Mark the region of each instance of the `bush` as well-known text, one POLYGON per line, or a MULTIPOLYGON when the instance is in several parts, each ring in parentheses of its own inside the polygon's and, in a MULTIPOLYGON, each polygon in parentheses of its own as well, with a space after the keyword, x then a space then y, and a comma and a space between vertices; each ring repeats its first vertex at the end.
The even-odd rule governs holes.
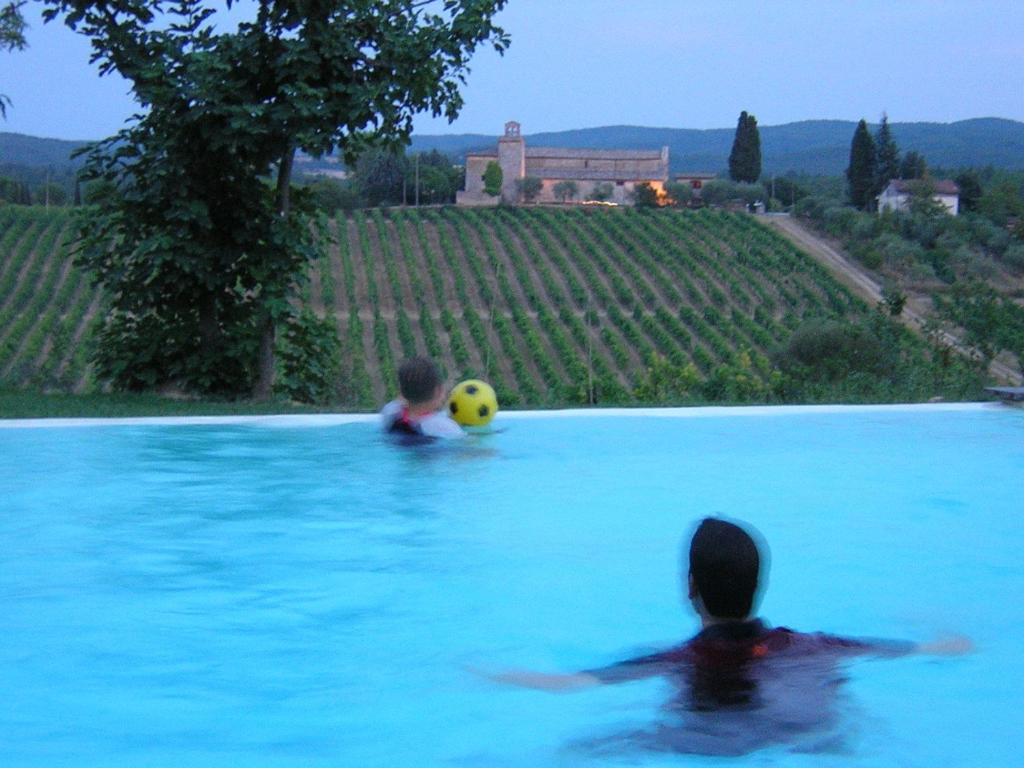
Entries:
POLYGON ((776 365, 786 373, 813 380, 835 381, 854 373, 865 373, 881 377, 893 368, 895 350, 887 348, 874 328, 831 320, 817 320, 804 323, 795 330, 786 344, 774 354, 776 365))
POLYGON ((1016 242, 1012 242, 1005 250, 1002 257, 1002 261, 1009 266, 1016 269, 1024 270, 1024 243, 1016 242))
POLYGON ((337 392, 339 384, 341 364, 340 345, 334 323, 328 318, 319 318, 309 310, 304 310, 290 319, 279 338, 276 351, 277 371, 275 390, 295 401, 306 403, 325 403, 330 401, 337 392))
POLYGON ((527 176, 515 180, 516 187, 519 194, 523 201, 530 203, 534 202, 542 189, 543 183, 540 178, 532 176, 527 176))
POLYGON ((861 214, 856 210, 848 206, 840 206, 836 205, 825 209, 822 216, 822 222, 826 231, 831 235, 837 237, 845 237, 850 235, 856 222, 861 214))

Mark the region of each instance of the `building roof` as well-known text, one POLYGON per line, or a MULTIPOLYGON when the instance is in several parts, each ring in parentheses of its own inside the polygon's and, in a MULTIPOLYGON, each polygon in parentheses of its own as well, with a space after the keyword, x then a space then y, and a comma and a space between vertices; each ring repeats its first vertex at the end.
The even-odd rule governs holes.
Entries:
MULTIPOLYGON (((959 195, 959 188, 954 181, 946 179, 940 180, 930 180, 935 194, 946 195, 959 195)), ((921 183, 921 180, 914 180, 892 179, 888 185, 892 188, 894 192, 902 194, 910 194, 913 192, 915 185, 921 183)))
POLYGON ((677 180, 691 179, 710 180, 717 178, 717 173, 709 172, 698 172, 683 172, 675 174, 674 178, 677 180))
POLYGON ((619 149, 585 149, 546 147, 532 147, 528 146, 524 149, 527 160, 532 158, 541 159, 590 159, 635 161, 640 160, 662 160, 662 150, 643 149, 639 150, 619 149))

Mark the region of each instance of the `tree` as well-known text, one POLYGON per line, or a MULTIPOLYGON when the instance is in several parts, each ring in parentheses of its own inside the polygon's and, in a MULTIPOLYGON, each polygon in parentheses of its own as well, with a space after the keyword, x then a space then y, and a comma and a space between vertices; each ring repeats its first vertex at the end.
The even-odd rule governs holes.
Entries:
POLYGON ((974 169, 969 169, 962 172, 954 178, 959 190, 959 204, 961 209, 970 212, 977 212, 983 192, 981 182, 978 174, 974 169))
POLYGON ((578 186, 575 181, 569 180, 564 180, 555 184, 552 191, 556 199, 564 203, 570 200, 575 199, 578 193, 578 186))
MULTIPOLYGON (((25 4, 25 0, 11 0, 0 7, 0 50, 12 51, 25 49, 26 45, 24 34, 27 25, 21 13, 21 7, 25 4)), ((0 94, 0 118, 6 118, 6 108, 11 102, 4 94, 0 94)))
POLYGON ((352 176, 363 195, 365 205, 372 207, 383 205, 396 205, 403 202, 403 183, 406 177, 408 166, 407 158, 401 153, 385 148, 372 148, 360 154, 355 163, 352 176))
POLYGON ((893 138, 889 127, 887 115, 883 113, 880 125, 875 137, 876 151, 876 179, 874 194, 878 196, 891 180, 899 178, 900 162, 900 154, 899 149, 893 138))
POLYGON ((492 18, 506 0, 386 0, 264 1, 255 17, 224 33, 223 5, 193 0, 47 0, 46 19, 61 17, 69 27, 89 37, 102 75, 116 71, 128 80, 141 109, 124 130, 89 148, 85 177, 114 181, 120 194, 104 201, 82 223, 79 261, 104 285, 111 304, 100 333, 98 368, 119 387, 144 388, 171 381, 193 390, 239 394, 251 385, 255 397, 269 397, 274 381, 276 328, 303 322, 292 304, 307 264, 318 255, 311 231, 307 196, 292 192, 292 169, 297 150, 318 157, 339 148, 348 163, 368 146, 396 147, 409 139, 414 114, 425 109, 453 120, 463 106, 459 90, 475 47, 489 42, 502 52, 509 40, 492 18))
POLYGON ((633 192, 633 198, 635 206, 639 208, 651 208, 658 207, 659 201, 657 190, 651 184, 644 182, 635 186, 633 192))
POLYGON ((874 141, 869 131, 865 120, 861 119, 855 131, 851 144, 849 165, 846 172, 851 203, 856 207, 863 210, 870 210, 874 203, 874 192, 876 181, 876 150, 874 141))
POLYGON ((495 161, 489 161, 481 178, 484 183, 484 192, 491 197, 495 197, 500 196, 503 182, 503 172, 499 164, 495 161))
POLYGON ((534 202, 542 190, 543 184, 542 179, 532 176, 526 176, 515 180, 517 191, 521 199, 528 203, 534 202))
POLYGON ((735 181, 752 183, 757 181, 761 174, 761 153, 759 133, 755 117, 743 111, 739 118, 732 148, 729 158, 729 170, 730 178, 735 181))
POLYGON ((429 152, 419 152, 406 162, 406 182, 408 203, 418 201, 424 204, 443 204, 455 201, 455 191, 462 186, 463 172, 454 166, 450 158, 435 148, 429 152))
POLYGON ((35 189, 33 196, 33 201, 35 205, 56 206, 62 206, 66 204, 68 195, 66 189, 60 185, 52 182, 48 182, 35 189))
POLYGON ((590 193, 589 198, 590 199, 601 202, 610 200, 613 196, 614 192, 614 186, 609 182, 603 182, 594 185, 590 193))
POLYGON ((900 165, 900 170, 899 174, 900 178, 905 180, 922 179, 927 175, 928 171, 926 162, 924 156, 913 150, 907 152, 900 165))
POLYGON ((686 207, 693 197, 693 188, 689 183, 679 182, 668 182, 666 185, 666 193, 668 198, 675 207, 686 207))

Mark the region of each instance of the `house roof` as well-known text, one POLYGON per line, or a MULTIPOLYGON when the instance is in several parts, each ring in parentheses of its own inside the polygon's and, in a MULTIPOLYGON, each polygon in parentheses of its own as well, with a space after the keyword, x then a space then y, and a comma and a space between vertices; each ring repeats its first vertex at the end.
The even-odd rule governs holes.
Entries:
MULTIPOLYGON (((941 180, 930 180, 935 194, 946 195, 959 195, 959 188, 954 181, 946 179, 941 180)), ((922 180, 911 180, 895 179, 890 181, 889 185, 895 192, 903 194, 911 194, 914 188, 922 180)))
POLYGON ((547 147, 532 147, 526 146, 525 155, 528 160, 532 158, 541 159, 591 159, 614 160, 662 160, 662 149, 643 149, 639 150, 619 149, 582 149, 547 147))
MULTIPOLYGON (((527 147, 525 149, 525 159, 547 160, 551 159, 616 160, 630 161, 647 160, 661 161, 662 157, 662 150, 597 149, 583 149, 548 147, 527 147)), ((498 152, 494 150, 468 151, 465 157, 498 157, 498 152)))

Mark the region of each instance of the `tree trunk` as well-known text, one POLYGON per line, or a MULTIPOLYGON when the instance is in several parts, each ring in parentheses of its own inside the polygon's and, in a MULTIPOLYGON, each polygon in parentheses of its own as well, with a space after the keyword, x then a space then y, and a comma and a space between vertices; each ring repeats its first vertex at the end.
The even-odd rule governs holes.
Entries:
MULTIPOLYGON (((274 317, 270 307, 265 305, 261 324, 257 366, 257 378, 252 396, 257 400, 266 400, 272 395, 275 372, 275 356, 274 351, 276 330, 274 317)), ((295 150, 294 146, 288 145, 284 151, 279 167, 276 190, 277 213, 283 218, 288 216, 290 209, 290 180, 292 175, 295 150)))

